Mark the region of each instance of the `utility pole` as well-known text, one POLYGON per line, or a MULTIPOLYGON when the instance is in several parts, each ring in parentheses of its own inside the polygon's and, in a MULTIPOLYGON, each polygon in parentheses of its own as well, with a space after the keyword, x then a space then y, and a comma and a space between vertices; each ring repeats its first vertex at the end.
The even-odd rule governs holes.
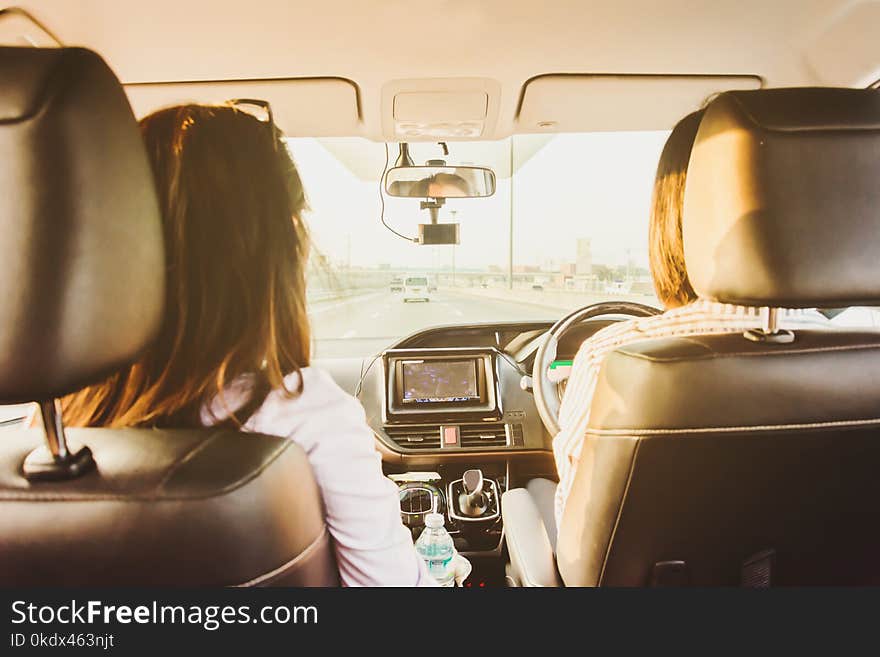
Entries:
POLYGON ((514 140, 512 136, 509 139, 510 148, 509 155, 509 164, 510 168, 509 175, 509 238, 508 261, 508 289, 513 290, 513 256, 514 258, 513 245, 514 215, 514 155, 513 146, 514 140))
MULTIPOLYGON (((452 244, 452 287, 454 288, 456 284, 456 244, 452 244)), ((454 224, 456 219, 457 210, 454 209, 450 211, 451 217, 454 224)))

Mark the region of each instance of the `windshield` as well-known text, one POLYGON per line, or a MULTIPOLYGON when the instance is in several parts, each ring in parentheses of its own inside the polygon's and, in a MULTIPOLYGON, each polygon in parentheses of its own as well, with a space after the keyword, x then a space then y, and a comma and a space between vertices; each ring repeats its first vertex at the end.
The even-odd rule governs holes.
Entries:
MULTIPOLYGON (((478 199, 448 199, 439 213, 440 223, 460 223, 458 246, 421 246, 388 231, 379 220, 383 202, 386 223, 406 237, 417 237, 419 223, 430 223, 430 216, 417 199, 380 197, 379 183, 385 162, 386 145, 357 138, 287 140, 307 191, 310 210, 306 217, 315 247, 309 272, 309 297, 316 356, 368 355, 388 345, 393 339, 430 326, 476 322, 556 319, 566 311, 600 300, 625 299, 656 305, 647 263, 647 231, 650 199, 657 160, 668 132, 658 131, 515 136, 499 142, 450 142, 447 163, 490 166, 497 174, 497 191, 493 197, 478 199), (428 303, 409 303, 400 282, 408 286, 432 286, 428 303)), ((411 153, 416 164, 445 156, 437 144, 411 144, 411 153)), ((397 145, 389 146, 390 166, 397 157, 397 145)))
MULTIPOLYGON (((316 357, 364 356, 376 353, 398 338, 431 326, 495 321, 556 320, 567 311, 603 300, 629 300, 657 306, 648 266, 648 222, 655 169, 668 131, 640 131, 517 136, 503 141, 449 143, 448 164, 489 166, 496 172, 497 192, 490 198, 448 199, 439 212, 440 223, 460 223, 460 243, 454 246, 422 246, 403 238, 418 236, 419 223, 431 223, 429 211, 420 209, 420 199, 380 197, 379 182, 386 163, 386 145, 358 138, 287 140, 303 180, 311 209, 306 217, 315 247, 309 269, 309 304, 316 357), (410 287, 422 287, 418 299, 409 295, 410 287), (385 220, 398 236, 381 224, 383 206, 385 220)), ((834 317, 834 325, 878 327, 878 312, 861 308, 834 317)), ((418 164, 445 156, 437 143, 411 144, 412 159, 418 164)), ((388 151, 391 167, 398 155, 395 144, 388 151)))

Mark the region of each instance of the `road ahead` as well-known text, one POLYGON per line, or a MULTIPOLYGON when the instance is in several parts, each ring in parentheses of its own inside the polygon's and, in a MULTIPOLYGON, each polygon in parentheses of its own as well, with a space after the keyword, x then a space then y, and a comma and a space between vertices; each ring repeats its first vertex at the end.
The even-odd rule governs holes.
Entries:
POLYGON ((531 303, 483 298, 441 289, 430 302, 403 302, 401 295, 388 292, 378 292, 343 300, 322 302, 311 309, 312 330, 316 343, 316 356, 321 357, 365 356, 376 352, 395 339, 429 326, 474 322, 522 320, 555 320, 564 312, 542 308, 531 303))

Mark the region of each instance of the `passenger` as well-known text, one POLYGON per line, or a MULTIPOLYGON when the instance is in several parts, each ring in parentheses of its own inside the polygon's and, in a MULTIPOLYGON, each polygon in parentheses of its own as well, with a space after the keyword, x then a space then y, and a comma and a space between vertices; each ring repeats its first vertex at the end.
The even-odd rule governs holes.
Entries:
MULTIPOLYGON (((687 167, 703 112, 699 111, 686 116, 674 127, 661 153, 654 185, 649 230, 649 260, 656 296, 666 311, 658 316, 623 321, 602 329, 582 344, 575 358, 560 409, 559 421, 560 431, 552 441, 559 482, 555 488, 545 480, 534 480, 528 487, 541 511, 553 543, 562 519, 566 501, 580 463, 590 458, 589 440, 585 440, 592 398, 603 359, 611 352, 628 343, 646 339, 673 336, 737 332, 761 326, 762 321, 759 309, 717 303, 698 299, 688 277, 685 265, 682 232, 682 215, 687 167), (555 498, 550 513, 550 497, 555 498)), ((817 312, 794 310, 783 314, 781 326, 802 323, 827 323, 817 312)))
POLYGON ((155 178, 163 219, 167 274, 165 319, 158 338, 138 361, 97 384, 64 398, 63 415, 68 426, 143 427, 182 427, 223 426, 291 438, 305 450, 323 496, 327 526, 333 540, 342 585, 431 585, 435 583, 414 549, 410 533, 401 523, 397 487, 382 474, 380 459, 360 403, 340 389, 327 373, 310 366, 310 331, 306 308, 305 266, 310 244, 303 218, 306 198, 300 176, 276 127, 232 106, 185 105, 161 110, 143 119, 140 124, 155 178))

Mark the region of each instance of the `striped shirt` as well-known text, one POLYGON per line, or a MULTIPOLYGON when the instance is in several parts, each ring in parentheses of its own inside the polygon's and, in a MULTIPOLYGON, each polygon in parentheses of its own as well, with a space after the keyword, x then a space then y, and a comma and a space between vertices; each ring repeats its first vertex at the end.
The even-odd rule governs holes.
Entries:
MULTIPOLYGON (((688 305, 667 311, 660 315, 620 322, 604 328, 583 343, 574 360, 561 405, 559 419, 560 431, 553 440, 553 450, 559 479, 555 499, 556 526, 559 527, 567 497, 572 486, 588 426, 591 402, 603 360, 607 355, 621 346, 645 339, 738 332, 762 326, 761 309, 699 300, 688 305)), ((790 310, 780 313, 780 327, 813 323, 829 327, 826 319, 814 310, 790 310)))

